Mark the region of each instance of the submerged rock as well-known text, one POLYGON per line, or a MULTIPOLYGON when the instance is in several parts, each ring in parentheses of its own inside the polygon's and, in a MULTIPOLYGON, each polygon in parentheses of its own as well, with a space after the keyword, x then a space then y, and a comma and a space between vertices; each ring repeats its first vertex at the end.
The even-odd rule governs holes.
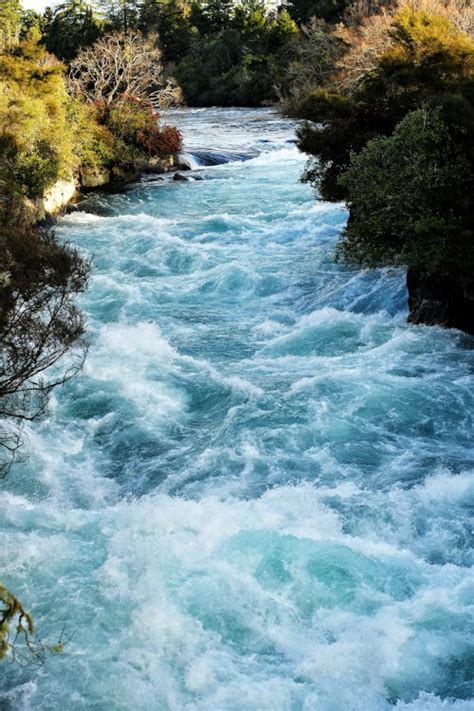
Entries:
POLYGON ((190 177, 183 174, 183 173, 178 172, 174 174, 173 179, 175 181, 189 182, 191 179, 190 177))

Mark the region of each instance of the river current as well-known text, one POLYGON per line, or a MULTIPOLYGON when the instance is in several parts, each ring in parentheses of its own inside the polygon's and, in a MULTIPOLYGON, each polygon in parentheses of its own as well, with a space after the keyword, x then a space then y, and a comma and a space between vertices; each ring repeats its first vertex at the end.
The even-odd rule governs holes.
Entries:
POLYGON ((361 711, 474 709, 473 436, 474 388, 473 339, 458 332, 407 325, 404 275, 397 271, 359 272, 334 263, 334 247, 347 216, 343 206, 316 202, 311 189, 298 181, 306 161, 294 144, 294 126, 269 110, 203 110, 176 111, 170 118, 184 131, 189 182, 154 175, 118 194, 90 195, 75 212, 59 220, 58 234, 94 259, 93 278, 81 304, 87 314, 90 351, 83 373, 55 394, 47 418, 28 429, 24 460, 16 465, 0 489, 1 577, 33 613, 42 639, 54 642, 65 625, 67 648, 35 670, 4 662, 0 668, 0 709, 60 711, 361 711))

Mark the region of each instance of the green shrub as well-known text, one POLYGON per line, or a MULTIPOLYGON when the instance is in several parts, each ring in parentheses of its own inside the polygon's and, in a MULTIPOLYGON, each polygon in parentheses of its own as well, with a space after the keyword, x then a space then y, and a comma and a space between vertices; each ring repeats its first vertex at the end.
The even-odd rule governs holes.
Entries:
POLYGON ((116 159, 123 160, 129 158, 154 155, 165 156, 179 152, 182 145, 182 137, 179 131, 174 127, 168 126, 160 127, 158 113, 154 111, 151 102, 130 96, 124 95, 110 106, 102 105, 99 109, 100 120, 111 132, 117 141, 115 153, 116 159))
POLYGON ((387 16, 376 18, 362 28, 362 35, 349 29, 344 36, 355 41, 346 58, 334 67, 330 82, 309 92, 299 101, 298 114, 307 120, 299 129, 299 147, 312 156, 303 178, 312 183, 324 200, 347 200, 350 211, 349 221, 339 246, 338 256, 349 262, 365 266, 402 265, 426 275, 455 275, 468 278, 474 267, 474 216, 473 212, 474 176, 474 40, 450 18, 450 5, 442 6, 439 14, 427 13, 425 0, 412 0, 403 3, 390 20, 387 16))
POLYGON ((17 48, 14 53, 0 55, 0 144, 2 148, 2 160, 0 164, 0 185, 15 198, 22 195, 32 198, 40 197, 58 178, 69 176, 73 165, 73 128, 68 121, 68 109, 69 99, 66 89, 62 65, 37 44, 35 38, 31 37, 17 48))
POLYGON ((84 103, 79 97, 72 97, 68 105, 68 120, 74 128, 74 135, 73 152, 75 168, 85 167, 92 168, 107 165, 115 159, 115 140, 111 131, 97 120, 97 110, 95 106, 84 103))
POLYGON ((420 109, 408 114, 396 128, 392 136, 374 139, 357 155, 353 155, 350 167, 340 179, 347 191, 351 217, 339 247, 339 253, 345 260, 366 266, 399 265, 423 269, 428 272, 462 272, 471 273, 474 266, 474 246, 472 236, 472 208, 470 204, 474 193, 474 167, 472 143, 474 132, 460 134, 456 127, 447 125, 441 109, 429 110, 420 109))
POLYGON ((407 113, 423 106, 437 106, 448 95, 464 96, 471 102, 474 95, 474 42, 445 17, 432 15, 403 6, 386 30, 390 41, 374 66, 364 74, 348 98, 332 90, 312 92, 301 104, 298 114, 312 122, 302 127, 299 132, 301 148, 318 157, 319 164, 310 166, 306 178, 320 188, 323 198, 338 200, 345 196, 338 178, 349 166, 351 152, 358 152, 366 145, 367 141, 379 135, 390 135, 407 113))

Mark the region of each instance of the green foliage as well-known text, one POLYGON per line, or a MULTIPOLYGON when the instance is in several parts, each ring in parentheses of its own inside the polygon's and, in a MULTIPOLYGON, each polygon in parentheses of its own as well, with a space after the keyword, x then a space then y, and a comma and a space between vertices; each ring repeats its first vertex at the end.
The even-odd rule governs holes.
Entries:
POLYGON ((202 2, 195 0, 192 4, 192 21, 200 34, 205 36, 217 33, 230 27, 234 12, 234 4, 233 0, 205 0, 202 2))
POLYGON ((157 156, 164 157, 180 152, 182 145, 182 136, 178 130, 170 126, 160 127, 159 122, 159 117, 149 101, 138 99, 134 97, 124 95, 111 105, 102 104, 98 109, 97 119, 110 133, 114 137, 113 154, 116 162, 126 162, 146 157, 157 156))
POLYGON ((69 62, 74 58, 82 47, 92 45, 101 35, 104 23, 96 17, 92 8, 85 0, 67 0, 62 4, 57 6, 43 29, 44 35, 44 43, 49 51, 63 61, 69 62))
POLYGON ((165 61, 179 62, 188 50, 194 31, 191 22, 191 6, 186 0, 144 0, 140 13, 139 22, 140 29, 147 34, 157 34, 159 42, 165 61))
MULTIPOLYGON (((149 101, 141 101, 131 96, 119 95, 107 110, 91 102, 87 103, 82 95, 70 96, 67 90, 63 66, 38 43, 35 32, 31 31, 26 39, 11 52, 0 54, 0 206, 0 222, 19 218, 18 208, 24 205, 24 199, 39 199, 60 178, 71 179, 74 173, 84 167, 93 168, 119 163, 124 163, 155 154, 161 156, 180 151, 181 136, 170 128, 162 129, 149 101)), ((147 67, 147 45, 141 49, 145 61, 137 64, 137 71, 147 67)), ((139 79, 148 86, 151 80, 144 73, 139 79)), ((127 71, 127 77, 134 82, 133 72, 127 71)), ((160 53, 151 45, 152 57, 160 53)), ((109 77, 102 76, 106 84, 109 77)))
MULTIPOLYGON (((408 114, 396 128, 391 136, 371 140, 359 154, 352 157, 350 167, 340 179, 348 193, 351 216, 338 253, 348 261, 367 266, 398 265, 424 269, 429 272, 451 271, 471 273, 474 266, 474 247, 472 237, 472 196, 474 192, 474 130, 466 131, 464 126, 449 125, 441 109, 430 110, 419 109, 408 114)), ((474 119, 472 108, 457 106, 470 112, 470 122, 474 119)))
POLYGON ((0 52, 7 51, 17 45, 20 36, 22 13, 21 4, 20 0, 0 0, 0 52))
POLYGON ((319 90, 312 92, 300 104, 297 114, 310 121, 299 130, 300 145, 303 150, 318 157, 318 164, 311 164, 305 177, 316 185, 324 198, 338 200, 348 195, 337 179, 349 166, 351 152, 359 152, 371 138, 381 135, 389 135, 408 112, 423 106, 434 106, 441 103, 449 96, 464 97, 471 102, 474 91, 474 43, 443 17, 431 16, 405 7, 395 15, 390 31, 390 46, 381 56, 375 68, 366 74, 349 97, 319 90))
MULTIPOLYGON (((403 265, 427 274, 471 274, 474 266, 474 184, 474 41, 449 19, 449 11, 436 15, 405 2, 379 34, 373 33, 374 46, 363 46, 364 54, 349 54, 354 63, 357 82, 348 82, 334 68, 327 81, 299 99, 297 114, 307 120, 298 131, 300 148, 315 158, 309 162, 304 179, 312 183, 322 198, 329 200, 347 200, 351 216, 337 253, 347 261, 366 266, 403 265)), ((370 42, 370 36, 366 34, 363 41, 370 42)), ((343 72, 354 70, 346 65, 343 72)))
POLYGON ((107 21, 107 31, 118 31, 126 33, 134 29, 137 29, 139 25, 139 18, 141 6, 140 0, 101 0, 103 1, 98 3, 102 6, 104 15, 107 21))
MULTIPOLYGON (((186 100, 192 104, 257 104, 276 100, 285 76, 289 48, 299 35, 299 29, 293 17, 283 4, 277 9, 270 10, 265 0, 133 0, 101 0, 93 6, 85 0, 66 0, 53 10, 48 7, 40 20, 31 12, 25 17, 22 32, 23 39, 31 27, 43 34, 42 41, 49 51, 70 66, 82 50, 90 48, 105 34, 120 32, 126 35, 138 30, 160 49, 166 66, 165 78, 176 76, 182 84, 186 100)), ((15 3, 20 0, 0 0, 0 2, 15 3)))
POLYGON ((288 9, 291 15, 298 24, 308 23, 314 16, 330 22, 338 21, 350 4, 350 0, 289 0, 288 4, 288 9))
POLYGON ((42 37, 45 26, 45 20, 43 15, 34 10, 28 9, 22 13, 20 32, 20 40, 24 41, 28 39, 28 37, 35 36, 42 37))
POLYGON ((74 127, 74 136, 73 151, 75 168, 98 168, 112 163, 116 158, 116 149, 114 136, 107 127, 98 121, 97 107, 84 103, 79 97, 72 97, 68 104, 68 123, 74 127))
POLYGON ((51 390, 74 375, 81 366, 85 355, 85 346, 82 340, 84 332, 84 320, 75 303, 75 295, 86 287, 89 268, 77 251, 57 241, 52 233, 26 225, 20 225, 10 222, 6 227, 0 227, 0 271, 2 278, 0 285, 0 360, 2 364, 0 375, 0 474, 6 474, 21 442, 21 426, 23 422, 36 419, 44 413, 51 390))
POLYGON ((316 111, 311 105, 315 91, 319 87, 323 87, 328 83, 328 79, 334 71, 335 64, 344 52, 344 44, 340 38, 333 33, 325 22, 314 18, 292 43, 288 49, 288 60, 281 83, 280 92, 281 96, 280 107, 285 114, 298 117, 312 117, 316 111))
POLYGON ((24 195, 30 198, 40 197, 56 179, 69 173, 73 162, 71 128, 67 122, 67 110, 68 100, 62 66, 31 39, 23 43, 14 54, 0 55, 0 142, 4 159, 0 164, 0 189, 9 191, 14 197, 24 195))
POLYGON ((297 38, 299 34, 299 30, 297 25, 287 10, 283 8, 277 14, 268 27, 268 46, 270 51, 280 51, 297 38))
POLYGON ((298 29, 285 9, 273 16, 268 13, 263 3, 251 0, 245 0, 227 19, 225 27, 218 32, 193 35, 189 51, 177 67, 176 76, 183 90, 187 102, 192 105, 257 105, 277 98, 276 86, 280 81, 287 48, 298 34, 298 29))

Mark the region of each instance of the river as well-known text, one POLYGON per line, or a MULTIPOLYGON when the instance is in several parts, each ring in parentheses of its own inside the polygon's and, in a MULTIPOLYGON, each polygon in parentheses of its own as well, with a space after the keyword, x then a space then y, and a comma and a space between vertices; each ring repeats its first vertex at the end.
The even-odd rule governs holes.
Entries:
POLYGON ((47 418, 27 430, 24 460, 16 465, 0 491, 2 577, 34 614, 41 638, 54 642, 65 625, 66 648, 38 669, 1 665, 1 709, 124 711, 360 711, 474 709, 473 450, 473 339, 454 331, 407 325, 404 275, 396 270, 359 272, 334 263, 334 248, 347 216, 343 206, 315 202, 311 188, 298 182, 306 161, 294 144, 294 125, 269 110, 180 110, 169 117, 183 129, 192 180, 177 183, 168 176, 151 176, 119 194, 91 195, 58 224, 58 234, 94 259, 93 279, 81 303, 87 314, 90 350, 83 373, 54 395, 47 418))

